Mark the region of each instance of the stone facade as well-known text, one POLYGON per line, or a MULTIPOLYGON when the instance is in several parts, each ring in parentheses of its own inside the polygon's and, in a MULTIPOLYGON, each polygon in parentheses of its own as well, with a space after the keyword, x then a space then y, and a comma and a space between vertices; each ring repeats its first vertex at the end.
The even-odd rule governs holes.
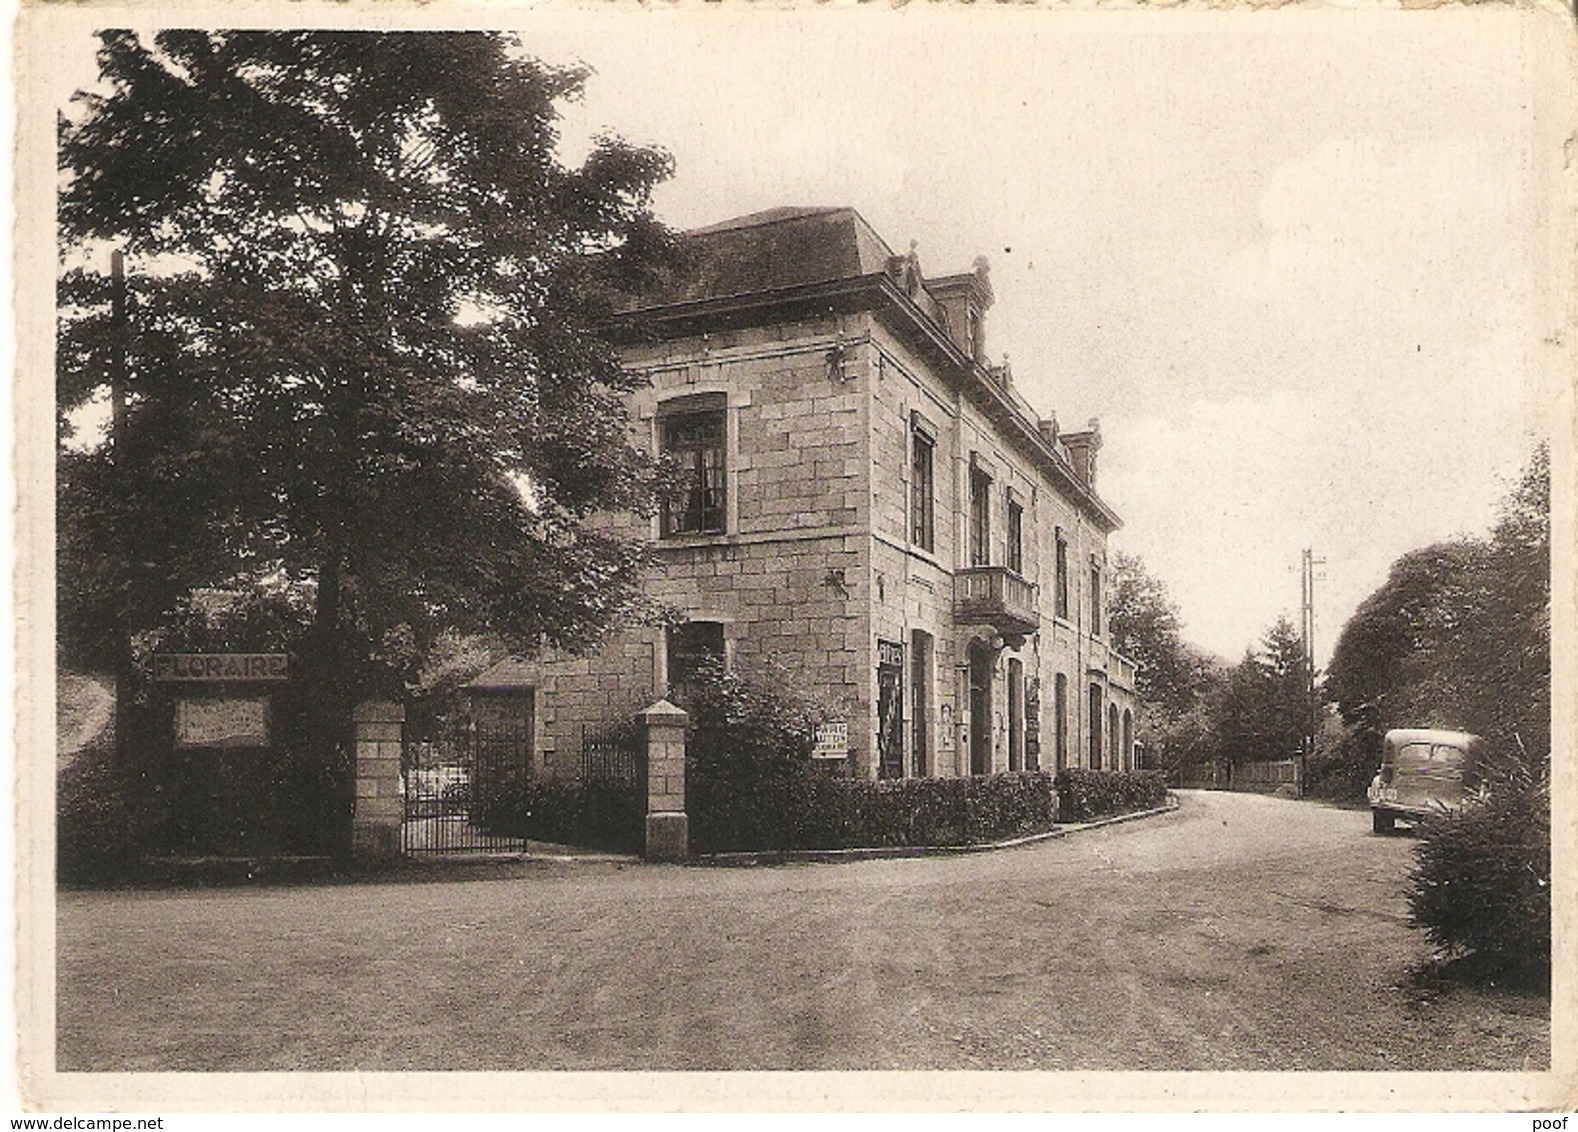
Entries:
POLYGON ((1133 766, 1134 666, 1109 648, 1099 598, 1108 535, 1119 521, 1094 491, 1098 430, 1063 435, 1016 394, 1009 371, 984 363, 984 320, 993 298, 985 269, 927 282, 913 254, 896 257, 851 209, 777 211, 698 231, 689 237, 698 261, 663 290, 633 302, 624 363, 650 383, 630 400, 635 442, 696 462, 698 488, 687 511, 638 523, 662 563, 649 579, 651 594, 689 619, 692 645, 663 627, 636 627, 617 634, 594 656, 512 663, 510 680, 535 689, 536 763, 545 774, 574 773, 582 737, 625 720, 670 690, 689 647, 720 648, 731 667, 785 666, 849 725, 851 774, 954 775, 1059 766, 1133 766), (1060 542, 1065 582, 1057 585, 1060 542))

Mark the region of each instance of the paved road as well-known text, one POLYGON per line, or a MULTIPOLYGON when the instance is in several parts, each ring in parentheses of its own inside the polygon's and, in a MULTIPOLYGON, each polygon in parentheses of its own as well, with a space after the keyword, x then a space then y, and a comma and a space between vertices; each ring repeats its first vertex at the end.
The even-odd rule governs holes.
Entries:
POLYGON ((1548 1004, 1543 998, 1420 985, 1407 977, 1427 948, 1406 922, 1403 889, 1412 840, 1371 835, 1368 814, 1270 798, 1185 792, 1179 812, 1013 850, 971 856, 741 869, 555 864, 515 866, 505 879, 194 892, 62 894, 57 925, 59 1069, 723 1069, 727 1068, 1360 1069, 1541 1069, 1549 1062, 1548 1004))

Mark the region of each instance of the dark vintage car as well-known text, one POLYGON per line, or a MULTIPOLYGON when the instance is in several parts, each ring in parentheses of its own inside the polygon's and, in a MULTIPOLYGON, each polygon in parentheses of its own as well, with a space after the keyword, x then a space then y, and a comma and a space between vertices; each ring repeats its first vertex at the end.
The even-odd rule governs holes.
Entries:
POLYGON ((1397 820, 1414 821, 1430 814, 1459 807, 1474 787, 1485 742, 1480 737, 1465 732, 1427 729, 1400 729, 1387 732, 1384 740, 1381 767, 1367 791, 1376 833, 1392 831, 1397 820))

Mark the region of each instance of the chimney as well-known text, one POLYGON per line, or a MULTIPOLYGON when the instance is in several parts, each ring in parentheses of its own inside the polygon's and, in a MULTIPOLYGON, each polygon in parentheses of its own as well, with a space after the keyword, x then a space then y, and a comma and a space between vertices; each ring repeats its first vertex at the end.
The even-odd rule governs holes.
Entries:
POLYGON ((1062 434, 1061 439, 1068 451, 1076 474, 1080 480, 1088 486, 1095 487, 1097 455, 1101 446, 1101 439, 1099 418, 1092 418, 1089 422, 1087 430, 1082 432, 1062 434))

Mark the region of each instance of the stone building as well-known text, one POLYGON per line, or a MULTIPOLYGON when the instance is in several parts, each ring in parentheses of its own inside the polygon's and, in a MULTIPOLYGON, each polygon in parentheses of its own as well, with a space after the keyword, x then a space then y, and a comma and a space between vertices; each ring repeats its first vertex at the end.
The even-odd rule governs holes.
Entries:
POLYGON ((536 767, 547 775, 576 774, 582 742, 685 681, 701 657, 720 654, 730 666, 784 665, 847 722, 850 773, 871 777, 966 774, 1070 766, 1132 767, 1135 666, 1110 647, 1102 604, 1108 537, 1120 521, 1095 490, 1099 429, 1063 432, 1020 397, 1008 368, 987 362, 985 325, 994 297, 984 260, 968 272, 926 278, 913 251, 899 256, 850 208, 776 209, 686 233, 687 266, 659 290, 632 302, 621 325, 625 365, 650 381, 629 403, 636 440, 677 459, 688 474, 688 493, 642 526, 661 562, 648 581, 653 595, 685 616, 683 625, 622 630, 593 656, 505 663, 476 683, 493 705, 514 701, 530 714, 536 767))

